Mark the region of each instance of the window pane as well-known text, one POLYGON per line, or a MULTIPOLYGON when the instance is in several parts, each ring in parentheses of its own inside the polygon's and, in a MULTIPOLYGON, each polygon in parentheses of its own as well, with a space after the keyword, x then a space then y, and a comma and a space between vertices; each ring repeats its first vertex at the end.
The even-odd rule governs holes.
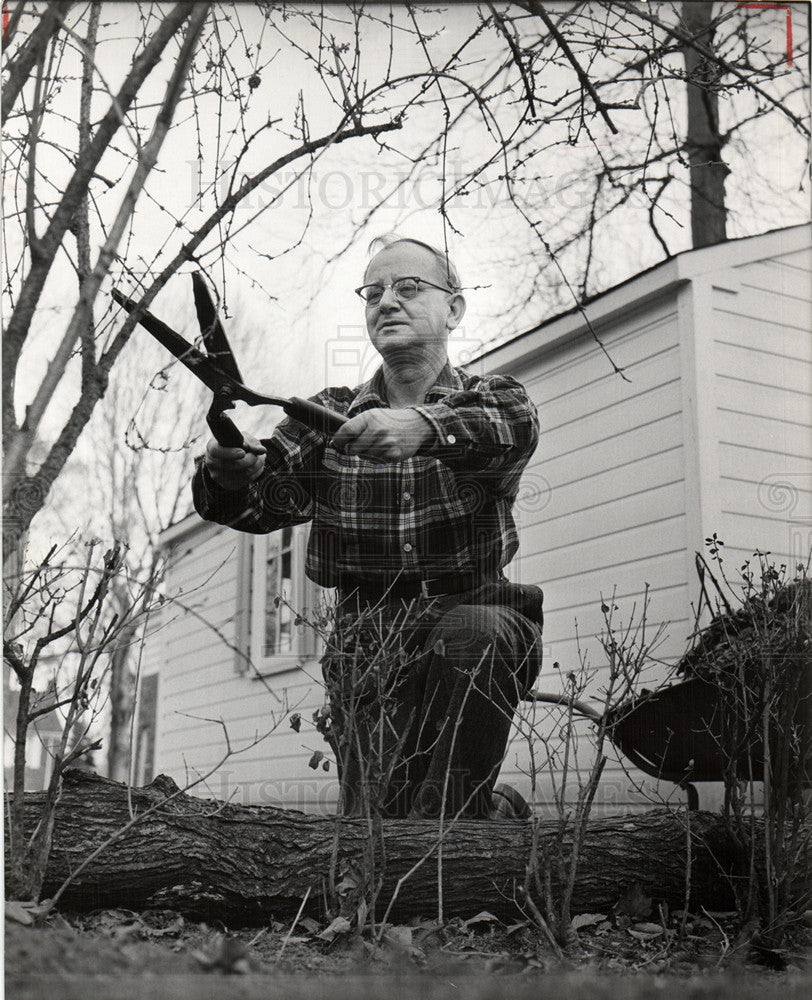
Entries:
MULTIPOLYGON (((280 605, 280 614, 278 648, 278 652, 289 652, 293 649, 292 636, 292 623, 293 615, 290 607, 286 605, 280 605)), ((291 554, 290 549, 286 549, 281 556, 281 567, 280 590, 289 602, 293 597, 292 589, 291 554)), ((284 530, 290 533, 290 528, 284 530)))
POLYGON ((265 602, 266 609, 264 646, 263 655, 268 656, 277 652, 279 617, 280 608, 276 608, 276 599, 279 593, 278 579, 279 575, 279 558, 275 556, 267 560, 266 569, 265 602))
POLYGON ((269 554, 266 565, 265 584, 265 630, 263 655, 268 656, 292 652, 294 648, 294 637, 293 622, 295 611, 288 607, 286 602, 293 602, 295 598, 293 575, 293 531, 291 527, 287 527, 268 538, 268 550, 269 554))

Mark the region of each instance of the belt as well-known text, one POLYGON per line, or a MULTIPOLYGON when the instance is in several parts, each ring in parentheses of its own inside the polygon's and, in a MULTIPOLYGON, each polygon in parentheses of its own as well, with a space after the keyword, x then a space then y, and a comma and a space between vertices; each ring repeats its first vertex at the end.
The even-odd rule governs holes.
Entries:
POLYGON ((353 577, 343 577, 339 587, 339 593, 341 600, 355 595, 360 602, 375 603, 382 601, 412 600, 417 598, 432 599, 473 590, 484 583, 496 578, 495 574, 488 574, 468 572, 442 575, 422 579, 404 578, 400 577, 387 581, 371 581, 353 577))

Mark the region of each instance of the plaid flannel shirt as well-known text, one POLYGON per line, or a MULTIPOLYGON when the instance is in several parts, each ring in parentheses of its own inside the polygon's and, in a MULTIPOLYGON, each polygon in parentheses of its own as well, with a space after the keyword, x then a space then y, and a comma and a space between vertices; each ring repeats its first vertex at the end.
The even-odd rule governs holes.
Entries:
MULTIPOLYGON (((267 451, 263 475, 240 491, 225 491, 215 483, 199 457, 193 483, 194 506, 203 518, 251 533, 262 533, 313 520, 306 558, 306 575, 323 587, 335 587, 346 577, 384 585, 394 578, 409 580, 459 572, 496 573, 509 563, 519 546, 512 512, 522 473, 538 442, 539 425, 536 411, 519 382, 507 375, 473 376, 446 363, 422 404, 412 407, 426 418, 436 433, 415 457, 396 463, 379 463, 339 452, 322 435, 287 417, 263 443, 267 451)), ((350 418, 370 408, 388 408, 381 368, 370 380, 357 388, 331 387, 310 398, 350 418)))

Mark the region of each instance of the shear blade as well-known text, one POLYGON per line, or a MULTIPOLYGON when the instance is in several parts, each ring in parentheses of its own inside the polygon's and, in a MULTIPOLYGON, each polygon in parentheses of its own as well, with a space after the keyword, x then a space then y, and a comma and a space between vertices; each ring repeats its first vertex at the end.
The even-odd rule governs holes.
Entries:
POLYGON ((204 276, 201 272, 194 272, 192 276, 195 306, 203 340, 207 354, 221 371, 241 384, 243 380, 226 335, 204 276))

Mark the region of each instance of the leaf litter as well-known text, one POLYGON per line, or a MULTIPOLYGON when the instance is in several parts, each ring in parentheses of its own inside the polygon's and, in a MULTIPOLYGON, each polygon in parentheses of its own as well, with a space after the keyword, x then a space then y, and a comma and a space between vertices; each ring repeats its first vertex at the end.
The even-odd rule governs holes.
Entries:
MULTIPOLYGON (((484 910, 466 919, 455 917, 441 923, 437 919, 415 918, 403 923, 359 929, 357 920, 342 917, 320 922, 308 915, 298 919, 295 935, 290 935, 290 921, 271 921, 262 928, 229 929, 195 921, 169 910, 138 913, 120 908, 83 914, 51 913, 43 925, 18 923, 26 907, 12 907, 6 922, 7 972, 12 972, 35 954, 38 973, 51 969, 79 974, 145 969, 148 975, 167 971, 219 975, 319 973, 335 974, 424 972, 442 976, 522 976, 566 970, 605 973, 641 972, 680 977, 711 973, 734 964, 753 973, 770 974, 730 950, 737 933, 735 915, 674 912, 661 921, 633 919, 626 913, 584 913, 573 917, 573 936, 563 963, 554 956, 543 934, 528 920, 509 923, 484 910), (280 944, 287 938, 284 954, 280 958, 280 944)), ((805 945, 810 939, 809 929, 799 929, 797 945, 786 954, 790 976, 803 971, 805 945)))

